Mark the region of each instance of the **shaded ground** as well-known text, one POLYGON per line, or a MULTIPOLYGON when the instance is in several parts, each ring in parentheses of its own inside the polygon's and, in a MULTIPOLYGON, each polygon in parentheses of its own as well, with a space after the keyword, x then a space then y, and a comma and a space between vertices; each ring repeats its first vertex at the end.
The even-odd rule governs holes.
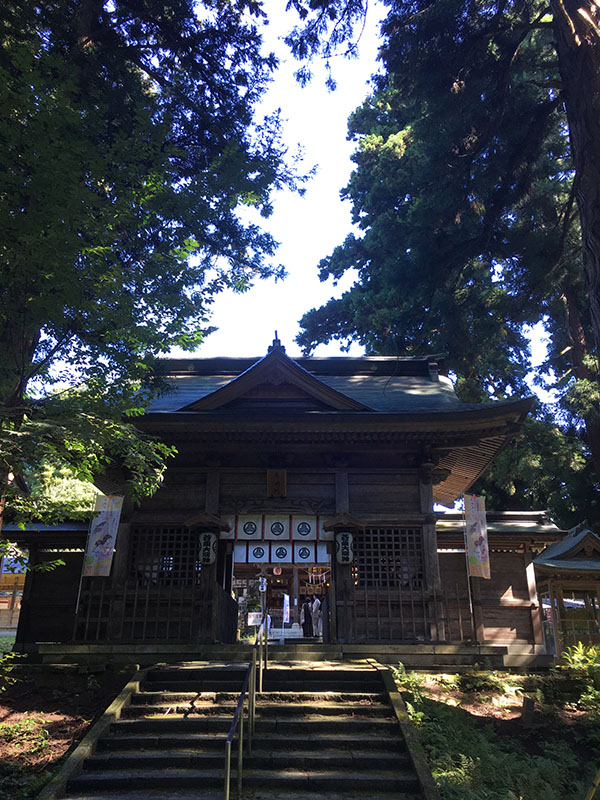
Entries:
POLYGON ((26 800, 37 793, 68 751, 77 745, 89 727, 101 714, 123 687, 133 672, 131 667, 122 670, 105 670, 90 672, 73 667, 19 666, 10 671, 10 679, 15 681, 0 694, 0 796, 17 800, 26 800))
POLYGON ((585 797, 600 766, 600 694, 590 689, 581 691, 586 682, 553 672, 542 676, 525 676, 483 672, 463 675, 429 675, 406 673, 398 675, 399 684, 444 800, 581 800, 585 797))

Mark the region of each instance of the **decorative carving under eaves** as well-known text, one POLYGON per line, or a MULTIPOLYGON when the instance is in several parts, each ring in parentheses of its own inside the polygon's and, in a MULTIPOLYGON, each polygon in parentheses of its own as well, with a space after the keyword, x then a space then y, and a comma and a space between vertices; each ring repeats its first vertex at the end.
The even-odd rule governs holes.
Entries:
POLYGON ((267 498, 261 496, 250 498, 234 498, 222 503, 220 509, 222 514, 228 513, 243 514, 256 512, 269 513, 288 513, 295 514, 302 513, 314 515, 331 514, 334 510, 324 501, 310 498, 294 500, 287 498, 267 498))

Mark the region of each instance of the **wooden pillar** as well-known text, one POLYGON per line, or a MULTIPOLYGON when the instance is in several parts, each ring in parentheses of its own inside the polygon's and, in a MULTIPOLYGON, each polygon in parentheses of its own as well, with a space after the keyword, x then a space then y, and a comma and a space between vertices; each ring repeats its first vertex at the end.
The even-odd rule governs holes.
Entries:
POLYGON ((540 603, 539 602, 535 576, 535 568, 532 559, 531 547, 525 544, 524 559, 529 597, 530 604, 531 622, 533 641, 534 645, 539 645, 543 644, 543 623, 540 603))
MULTIPOLYGON (((226 552, 227 540, 220 540, 220 534, 217 530, 217 560, 211 565, 203 565, 200 575, 199 584, 200 595, 205 601, 210 597, 211 620, 210 629, 212 642, 217 641, 219 625, 218 617, 217 584, 219 572, 223 575, 226 559, 226 552)), ((212 467, 206 474, 205 513, 218 516, 220 501, 220 473, 218 469, 212 467)))
POLYGON ((439 641, 444 639, 445 635, 444 626, 439 624, 441 613, 441 585, 437 547, 436 520, 433 510, 434 501, 433 496, 433 463, 424 463, 421 468, 419 477, 420 509, 425 518, 422 527, 423 564, 424 568, 424 590, 428 596, 427 605, 429 620, 429 636, 431 641, 439 641), (434 602, 434 594, 440 598, 438 602, 434 602))
POLYGON ((424 464, 420 472, 420 512, 426 516, 423 525, 423 553, 425 576, 425 584, 427 588, 439 590, 441 585, 440 580, 439 561, 437 551, 437 540, 435 524, 436 520, 433 511, 434 500, 433 495, 433 464, 424 464))
MULTIPOLYGON (((330 629, 332 642, 340 641, 347 643, 352 641, 352 621, 351 614, 354 595, 354 587, 352 579, 352 568, 350 564, 338 565, 335 554, 335 540, 331 550, 332 579, 331 586, 332 601, 330 605, 330 629)), ((336 514, 350 513, 349 495, 348 472, 340 469, 336 474, 336 482, 335 486, 336 494, 335 500, 336 514)))
POLYGON ((560 619, 558 607, 558 602, 555 590, 555 584, 551 579, 548 583, 548 587, 550 599, 551 615, 551 620, 553 628, 555 643, 556 657, 559 658, 562 652, 562 648, 560 630, 560 619))
POLYGON ((20 652, 24 652, 24 645, 31 643, 32 638, 31 633, 30 619, 32 612, 31 605, 34 594, 34 588, 36 573, 32 569, 38 562, 37 544, 32 543, 28 547, 28 564, 29 570, 26 572, 20 611, 15 640, 15 651, 20 652))
POLYGON ((476 641, 481 644, 485 642, 485 627, 482 603, 481 602, 481 578, 475 577, 467 576, 470 583, 472 604, 473 608, 473 621, 476 641))

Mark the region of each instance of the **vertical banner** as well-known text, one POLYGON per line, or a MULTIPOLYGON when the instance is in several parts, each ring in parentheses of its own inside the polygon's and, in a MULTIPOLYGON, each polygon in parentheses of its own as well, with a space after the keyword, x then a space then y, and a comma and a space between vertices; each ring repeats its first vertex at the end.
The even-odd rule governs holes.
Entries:
POLYGON ((487 579, 491 578, 485 507, 484 497, 464 494, 465 531, 465 546, 467 554, 469 576, 479 577, 487 579))
POLYGON ((290 623, 290 598, 289 594, 285 593, 283 595, 283 623, 290 623))
POLYGON ((123 502, 123 496, 103 496, 99 495, 96 500, 95 515, 91 523, 84 560, 82 576, 108 576, 110 572, 123 502))

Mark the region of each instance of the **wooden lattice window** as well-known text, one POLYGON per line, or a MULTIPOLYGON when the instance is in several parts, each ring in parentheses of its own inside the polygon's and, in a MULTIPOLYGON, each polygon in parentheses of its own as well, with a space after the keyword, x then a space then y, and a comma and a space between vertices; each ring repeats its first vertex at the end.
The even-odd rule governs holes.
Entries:
POLYGON ((367 529, 354 536, 354 572, 356 585, 360 587, 373 588, 399 587, 409 589, 421 588, 423 581, 423 564, 422 531, 418 528, 388 528, 384 529, 367 529))
POLYGON ((143 585, 190 585, 196 582, 201 569, 199 557, 199 541, 197 533, 183 527, 137 527, 132 530, 130 566, 131 577, 143 585))

